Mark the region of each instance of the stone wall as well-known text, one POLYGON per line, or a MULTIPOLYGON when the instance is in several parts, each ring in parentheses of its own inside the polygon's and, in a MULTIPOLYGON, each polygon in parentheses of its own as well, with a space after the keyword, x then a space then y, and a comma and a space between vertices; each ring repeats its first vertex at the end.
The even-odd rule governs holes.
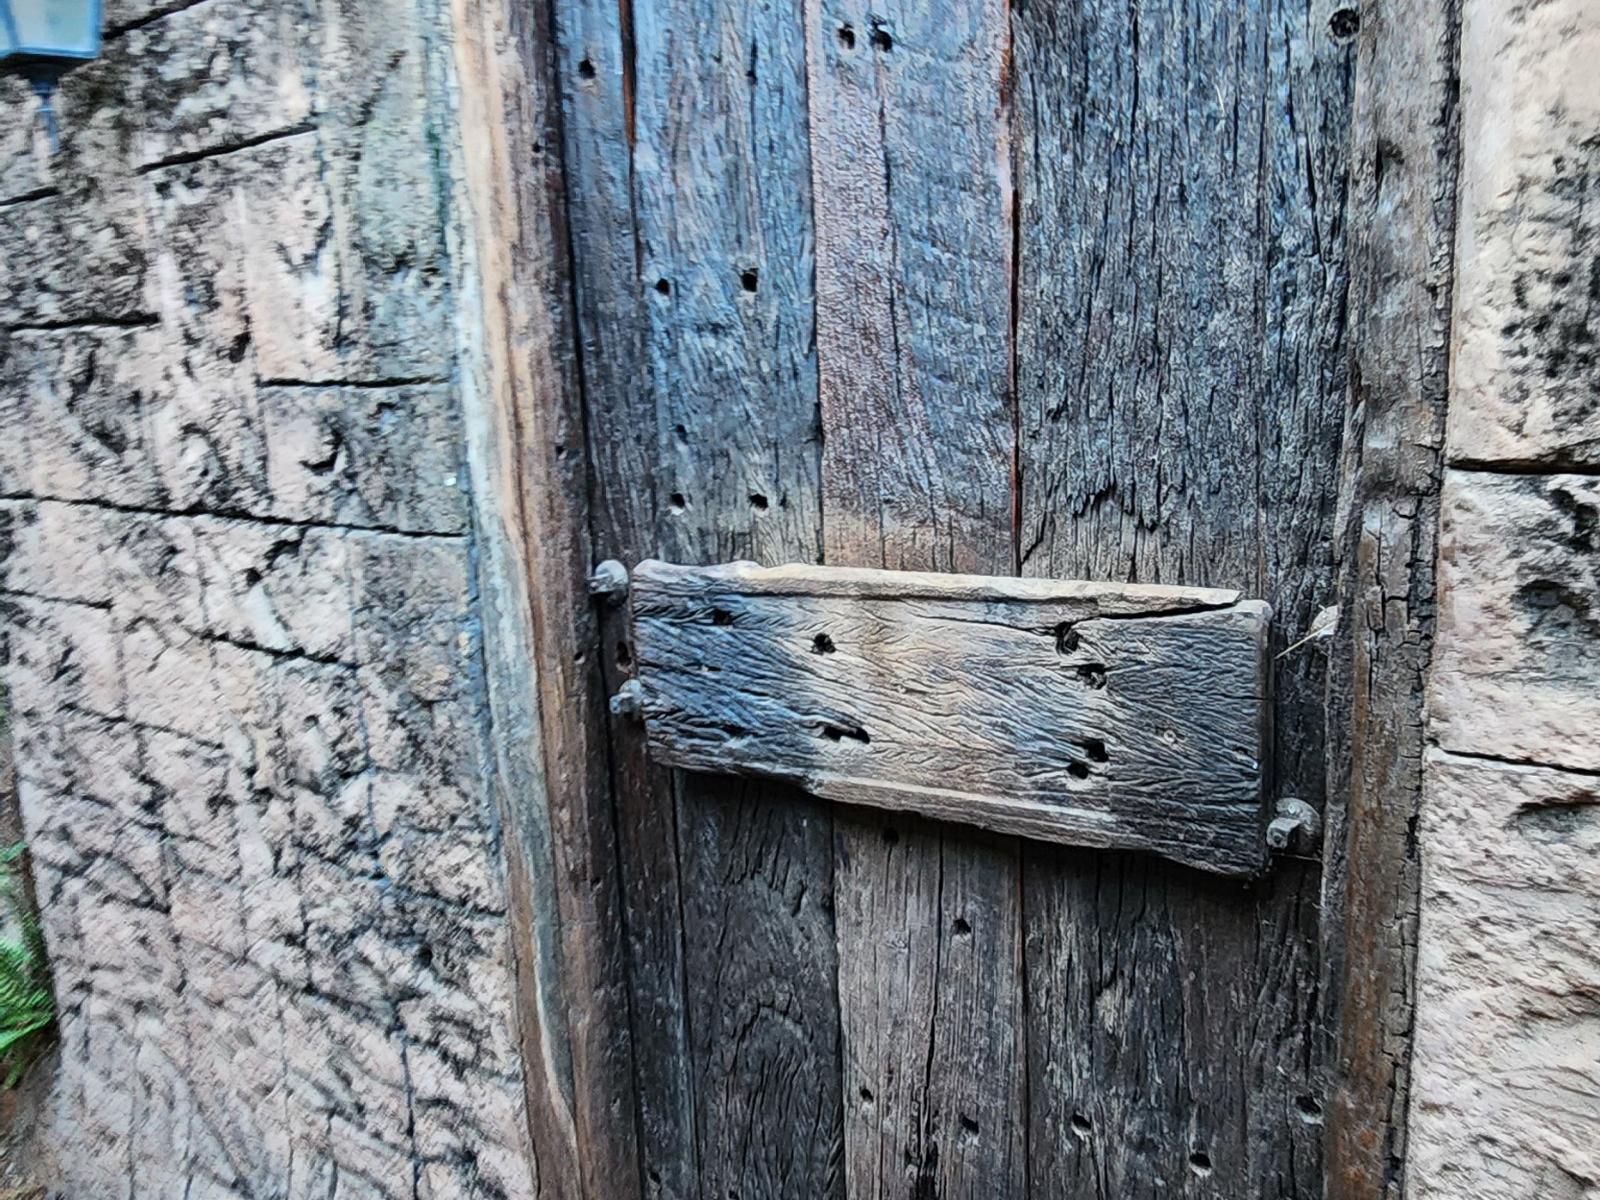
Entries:
POLYGON ((14 718, 19 789, 57 981, 63 1045, 49 1128, 69 1197, 525 1196, 535 1192, 514 1002, 511 944, 481 640, 451 228, 449 57, 446 15, 431 0, 108 0, 104 58, 70 77, 59 98, 62 149, 49 156, 21 85, 6 85, 0 127, 0 650, 14 718))
POLYGON ((1423 870, 1409 1166, 1410 1195, 1423 1199, 1527 1196, 1569 1200, 1600 1197, 1600 485, 1600 74, 1600 10, 1586 0, 1466 0, 1461 51, 1463 156, 1452 386, 1442 500, 1439 627, 1429 703, 1430 753, 1421 831, 1423 870))

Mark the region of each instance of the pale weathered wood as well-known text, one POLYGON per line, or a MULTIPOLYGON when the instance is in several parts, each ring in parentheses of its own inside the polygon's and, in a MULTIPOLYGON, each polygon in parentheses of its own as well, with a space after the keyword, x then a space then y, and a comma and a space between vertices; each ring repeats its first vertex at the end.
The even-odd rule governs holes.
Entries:
POLYGON ((1323 952, 1320 1024, 1332 1044, 1326 1105, 1327 1200, 1374 1200, 1398 1195, 1403 1184, 1418 901, 1417 822, 1423 778, 1423 696, 1434 639, 1440 468, 1447 389, 1457 159, 1457 5, 1451 0, 1386 0, 1361 11, 1351 159, 1351 374, 1341 470, 1338 560, 1341 621, 1328 650, 1328 787, 1322 902, 1323 952))
MULTIPOLYGON (((1013 11, 1018 209, 1017 337, 1023 573, 1234 586, 1273 604, 1278 649, 1295 639, 1333 595, 1330 547, 1339 432, 1345 393, 1343 222, 1353 30, 1360 17, 1346 5, 1298 0, 1246 4, 1154 2, 1133 5, 1020 0, 1013 11)), ((1315 1028, 1318 869, 1285 861, 1246 892, 1143 857, 1062 852, 1030 843, 1025 850, 1031 1186, 1039 1196, 1313 1197, 1322 1191, 1319 1041, 1315 1028)), ((1323 787, 1322 654, 1311 644, 1275 663, 1272 768, 1277 792, 1320 804, 1323 787)))
MULTIPOLYGON (((817 216, 817 334, 824 441, 823 518, 826 559, 832 565, 1009 573, 1014 571, 1013 486, 1014 435, 1010 388, 1011 230, 1004 81, 1008 39, 1006 6, 989 0, 957 0, 939 5, 812 0, 805 4, 814 193, 817 216)), ((838 812, 835 896, 845 1068, 845 1173, 851 1197, 1016 1195, 1026 1187, 1020 1035, 1022 1016, 1016 841, 845 807, 838 812)))
POLYGON ((664 762, 691 769, 771 776, 799 783, 814 794, 1077 845, 1147 849, 1197 867, 1242 875, 1259 869, 1264 855, 1261 763, 1266 727, 1266 606, 1199 589, 973 581, 981 599, 967 599, 943 577, 913 573, 731 567, 695 569, 646 561, 633 572, 635 651, 651 753, 664 762), (996 599, 1006 589, 1030 598, 996 599))
MULTIPOLYGON (((567 117, 565 136, 595 499, 596 554, 631 562, 651 553, 711 562, 734 556, 817 559, 819 495, 811 253, 812 231, 802 28, 794 6, 701 0, 625 5, 585 1, 558 5, 557 24, 567 117)), ((671 774, 646 762, 636 725, 614 722, 618 834, 624 858, 645 1195, 651 1197, 827 1198, 839 1195, 839 1033, 833 940, 830 809, 780 785, 671 774)), ((632 650, 618 609, 606 622, 606 669, 616 684, 631 672, 632 650)))
POLYGON ((559 105, 546 9, 464 0, 453 45, 463 122, 457 201, 471 220, 454 249, 462 295, 481 306, 465 344, 463 406, 472 457, 487 692, 495 721, 496 785, 503 814, 532 1154, 539 1194, 554 1197, 639 1194, 626 946, 613 934, 623 919, 605 740, 603 676, 594 652, 601 635, 585 581, 592 561, 588 528, 588 463, 582 454, 583 412, 576 358, 569 249, 563 238, 564 184, 559 155, 548 151, 559 131, 559 105))

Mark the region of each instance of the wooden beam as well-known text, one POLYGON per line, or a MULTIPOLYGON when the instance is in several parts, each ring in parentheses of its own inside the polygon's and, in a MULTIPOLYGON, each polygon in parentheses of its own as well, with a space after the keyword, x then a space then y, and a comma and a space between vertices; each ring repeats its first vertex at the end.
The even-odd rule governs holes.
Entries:
POLYGON ((1447 399, 1458 149, 1458 12, 1455 0, 1399 0, 1362 5, 1351 148, 1351 375, 1343 454, 1337 552, 1341 622, 1329 650, 1327 833, 1324 852, 1322 1025, 1331 1043, 1326 1140, 1328 1200, 1398 1197, 1403 1186, 1419 888, 1416 826, 1421 800, 1424 749, 1423 698, 1434 642, 1441 461, 1447 399))
POLYGON ((454 8, 453 52, 461 108, 452 259, 457 264, 463 321, 461 395, 469 449, 485 672, 495 755, 493 783, 502 817, 531 1152, 539 1194, 557 1200, 638 1194, 641 1170, 634 1118, 627 967, 620 939, 621 903, 604 723, 604 682, 593 650, 600 636, 586 582, 591 564, 588 467, 581 453, 583 419, 571 301, 572 275, 565 233, 565 182, 558 154, 559 101, 550 54, 549 10, 491 0, 462 0, 454 8))
POLYGON ((674 767, 784 778, 826 798, 904 811, 1072 845, 1149 850, 1195 867, 1230 874, 1253 874, 1264 863, 1262 763, 1266 735, 1267 607, 1228 591, 803 567, 767 569, 748 564, 696 569, 647 561, 634 571, 633 603, 637 668, 651 754, 674 767))

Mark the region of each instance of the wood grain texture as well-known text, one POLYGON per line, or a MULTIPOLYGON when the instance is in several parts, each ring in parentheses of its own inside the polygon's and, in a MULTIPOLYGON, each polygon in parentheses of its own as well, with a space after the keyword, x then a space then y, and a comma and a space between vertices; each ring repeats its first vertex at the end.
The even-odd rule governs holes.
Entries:
MULTIPOLYGON (((1292 638, 1333 595, 1330 546, 1339 427, 1344 407, 1344 198, 1351 81, 1350 16, 1321 3, 1086 5, 1027 0, 1014 10, 1019 218, 1017 342, 1024 573, 1238 587, 1273 604, 1279 629, 1292 638)), ((1320 1195, 1320 1046, 1313 1032, 1317 982, 1317 868, 1287 861, 1249 890, 1232 889, 1150 860, 1028 847, 1026 858, 1030 1175, 1036 1194, 1098 1197, 1320 1195)), ((1279 794, 1322 801, 1322 668, 1317 650, 1306 647, 1275 663, 1273 769, 1279 794)))
POLYGON ((868 6, 857 0, 809 0, 807 7, 815 206, 817 214, 817 328, 825 440, 822 479, 830 562, 893 568, 1013 573, 1009 350, 1011 263, 1009 156, 1001 90, 1008 36, 1003 5, 966 0, 933 8, 904 1, 868 6))
POLYGON ((560 126, 547 10, 460 0, 454 46, 464 129, 459 202, 473 236, 452 248, 464 274, 462 290, 483 308, 464 340, 463 363, 472 377, 463 401, 474 470, 485 666, 496 735, 498 796, 506 824, 522 1040, 538 1196, 637 1195, 640 1185, 625 949, 613 935, 623 917, 605 741, 603 678, 593 652, 600 635, 586 583, 590 564, 587 463, 579 452, 583 433, 560 156, 553 152, 560 126))
POLYGON ((1326 1147, 1329 1200, 1398 1196, 1403 1186, 1419 886, 1416 828, 1422 793, 1424 690, 1434 645, 1441 453, 1448 391, 1452 251, 1458 159, 1458 5, 1444 0, 1365 5, 1359 33, 1351 167, 1351 374, 1341 470, 1338 564, 1342 621, 1328 652, 1328 798, 1324 847, 1322 1028, 1331 1040, 1326 1147))
MULTIPOLYGON (((805 5, 817 246, 817 331, 823 427, 823 526, 827 562, 834 565, 1013 573, 1013 416, 1010 389, 1010 187, 1003 85, 1007 38, 1005 6, 978 0, 939 5, 811 0, 805 5)), ((839 810, 835 885, 845 1063, 845 1172, 852 1197, 1020 1194, 1025 1186, 1020 1041, 1022 1000, 1015 840, 981 838, 920 821, 839 810)))
POLYGON ((1267 716, 1266 606, 1201 589, 975 581, 981 598, 966 598, 948 583, 964 577, 817 568, 681 567, 647 561, 633 571, 635 654, 651 754, 674 767, 783 778, 816 795, 905 811, 1066 844, 1151 850, 1188 865, 1230 874, 1254 874, 1265 860, 1261 767, 1267 716), (1028 600, 993 598, 1006 590, 1035 594, 1028 600))
MULTIPOLYGON (((643 296, 637 266, 632 171, 631 31, 616 3, 557 4, 554 29, 563 122, 559 150, 567 176, 568 231, 575 274, 574 298, 587 438, 566 452, 585 454, 590 465, 593 556, 629 558, 647 552, 656 540, 656 414, 645 364, 643 296)), ((635 725, 614 721, 609 726, 616 826, 622 879, 624 933, 628 957, 640 1158, 647 1196, 674 1198, 695 1195, 694 1095, 690 1074, 674 795, 670 773, 650 767, 635 725)), ((601 608, 599 665, 612 692, 626 679, 631 658, 625 616, 615 608, 601 608)))
MULTIPOLYGON (((798 14, 786 5, 673 0, 651 5, 562 4, 561 59, 567 94, 567 145, 591 450, 596 466, 596 553, 630 562, 652 553, 703 561, 733 556, 817 559, 819 492, 804 44, 798 14)), ((646 764, 639 739, 625 724, 614 725, 619 835, 624 854, 646 1196, 839 1196, 839 1033, 831 907, 831 819, 828 809, 789 789, 670 774, 646 764)), ((618 613, 606 627, 607 669, 614 683, 627 675, 633 651, 618 613)))

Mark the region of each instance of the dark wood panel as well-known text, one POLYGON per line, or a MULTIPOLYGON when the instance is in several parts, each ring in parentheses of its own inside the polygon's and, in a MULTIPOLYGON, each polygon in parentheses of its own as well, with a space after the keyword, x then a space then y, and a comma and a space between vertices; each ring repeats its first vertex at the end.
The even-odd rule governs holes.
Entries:
MULTIPOLYGON (((824 542, 830 565, 1013 573, 1013 412, 1010 389, 1010 195, 1005 106, 1006 9, 990 0, 968 0, 931 6, 897 0, 869 7, 858 0, 807 0, 806 11, 817 234, 818 349, 824 429, 824 542)), ((838 816, 836 900, 845 1063, 845 1167, 850 1194, 856 1197, 1021 1195, 1024 1187, 1020 1030, 1022 1005, 1015 841, 842 807, 838 816)))
MULTIPOLYGON (((590 464, 592 554, 627 559, 651 551, 656 540, 656 419, 645 364, 643 298, 636 262, 629 121, 631 69, 619 7, 615 4, 564 2, 555 5, 555 46, 563 121, 559 151, 566 166, 568 230, 575 273, 574 304, 587 433, 584 444, 562 447, 565 454, 585 454, 590 464)), ((609 734, 623 905, 622 927, 628 962, 639 1154, 645 1196, 680 1199, 698 1192, 687 1025, 675 808, 671 773, 649 765, 638 729, 625 722, 611 722, 609 734)), ((599 665, 613 692, 626 677, 631 654, 625 617, 617 608, 600 609, 599 665)))
POLYGON ((647 560, 631 575, 636 667, 652 757, 676 767, 787 779, 817 796, 898 810, 1071 845, 1145 849, 1196 867, 1228 874, 1253 874, 1265 861, 1262 764, 1266 731, 1266 607, 1226 591, 813 567, 679 567, 647 560))
MULTIPOLYGON (((812 233, 802 26, 792 5, 672 0, 648 5, 564 4, 561 54, 567 97, 567 141, 591 450, 596 466, 596 553, 632 561, 649 553, 695 562, 739 556, 814 560, 820 554, 816 368, 813 344, 812 233)), ((644 761, 636 729, 615 729, 619 837, 624 853, 646 1195, 821 1198, 841 1194, 839 1026, 831 903, 831 817, 827 808, 779 785, 754 786, 654 770, 644 761)), ((615 616, 607 630, 608 670, 620 682, 632 660, 625 629, 615 616)))
MULTIPOLYGON (((1279 646, 1334 597, 1331 540, 1345 368, 1343 220, 1352 54, 1346 21, 1312 0, 1114 5, 1025 0, 1014 11, 1019 206, 1017 377, 1021 424, 1022 550, 1024 573, 1236 587, 1273 603, 1279 646)), ((1145 858, 1028 849, 1025 867, 1031 1178, 1037 1194, 1068 1197, 1319 1195, 1321 1190, 1320 1046, 1316 1037, 1318 871, 1314 864, 1284 863, 1252 888, 1231 888, 1145 858)), ((1273 769, 1279 794, 1322 801, 1322 659, 1313 645, 1277 662, 1273 769)))
POLYGON ((1403 0, 1362 6, 1352 146, 1351 247, 1352 371, 1345 433, 1338 586, 1345 615, 1330 650, 1327 838, 1325 848, 1323 1026, 1334 1039, 1327 1123, 1328 1200, 1398 1197, 1403 1186, 1419 881, 1414 826, 1419 811, 1424 747, 1422 708, 1434 633, 1441 455, 1448 390, 1450 318, 1458 161, 1458 5, 1452 0, 1403 0))

